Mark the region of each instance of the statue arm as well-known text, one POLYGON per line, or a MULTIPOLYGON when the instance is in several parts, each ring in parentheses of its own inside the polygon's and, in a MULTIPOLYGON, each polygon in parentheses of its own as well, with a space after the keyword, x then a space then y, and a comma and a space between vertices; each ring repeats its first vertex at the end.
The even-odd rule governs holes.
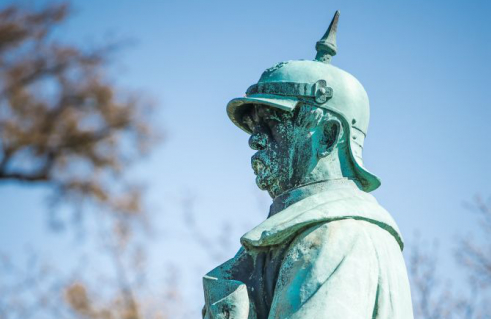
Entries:
POLYGON ((291 245, 280 269, 273 300, 268 319, 298 319, 303 318, 328 319, 373 318, 376 300, 379 272, 379 266, 376 249, 365 227, 365 222, 348 219, 318 225, 310 228, 299 235, 291 245))

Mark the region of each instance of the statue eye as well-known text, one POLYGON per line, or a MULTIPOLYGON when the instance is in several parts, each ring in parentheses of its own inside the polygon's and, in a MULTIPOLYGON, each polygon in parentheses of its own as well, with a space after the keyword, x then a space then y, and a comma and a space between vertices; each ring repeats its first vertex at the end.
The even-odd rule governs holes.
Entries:
POLYGON ((254 123, 251 116, 249 115, 245 115, 242 119, 243 123, 252 131, 254 128, 254 123))
POLYGON ((278 119, 274 119, 268 118, 269 119, 265 119, 264 121, 268 126, 270 129, 274 129, 280 122, 278 119))

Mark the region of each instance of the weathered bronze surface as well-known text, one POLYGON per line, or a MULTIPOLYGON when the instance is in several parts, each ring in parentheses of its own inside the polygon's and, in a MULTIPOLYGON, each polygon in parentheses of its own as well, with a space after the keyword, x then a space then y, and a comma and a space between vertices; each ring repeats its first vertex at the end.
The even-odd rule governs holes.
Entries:
POLYGON ((361 318, 413 319, 408 279, 402 254, 403 242, 399 229, 389 213, 368 193, 380 186, 380 180, 365 168, 362 159, 362 152, 369 121, 369 101, 363 86, 350 74, 331 65, 331 59, 337 52, 336 33, 339 16, 337 11, 327 31, 316 46, 317 55, 314 61, 305 60, 282 62, 265 71, 258 82, 248 89, 245 97, 234 99, 227 106, 228 115, 237 126, 251 135, 249 142, 251 148, 257 151, 251 160, 258 187, 267 191, 273 199, 268 218, 241 238, 242 247, 235 257, 209 272, 204 278, 205 305, 202 317, 209 319, 228 318, 233 319, 361 318))

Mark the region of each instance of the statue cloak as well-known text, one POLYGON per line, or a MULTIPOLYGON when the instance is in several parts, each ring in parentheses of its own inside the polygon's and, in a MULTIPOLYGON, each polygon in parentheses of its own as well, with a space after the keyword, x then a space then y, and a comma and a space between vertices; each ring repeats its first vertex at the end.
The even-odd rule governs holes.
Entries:
POLYGON ((409 284, 402 254, 403 241, 397 226, 388 212, 378 204, 373 196, 360 190, 353 184, 345 184, 301 200, 272 216, 240 238, 242 247, 235 257, 209 272, 204 278, 205 304, 202 315, 206 319, 303 319, 307 318, 322 319, 413 319, 409 284))

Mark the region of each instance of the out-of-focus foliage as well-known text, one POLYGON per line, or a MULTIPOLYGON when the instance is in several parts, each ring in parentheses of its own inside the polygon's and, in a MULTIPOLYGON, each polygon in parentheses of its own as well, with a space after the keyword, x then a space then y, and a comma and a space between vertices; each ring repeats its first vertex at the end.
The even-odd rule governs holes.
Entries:
POLYGON ((472 238, 468 238, 462 241, 461 246, 457 254, 458 259, 463 265, 469 269, 472 278, 483 288, 489 288, 491 285, 491 196, 486 202, 482 197, 477 197, 473 204, 469 205, 471 210, 477 213, 479 217, 479 225, 484 236, 484 240, 487 245, 479 245, 472 238))
POLYGON ((432 249, 427 249, 422 243, 416 242, 412 250, 408 265, 408 272, 411 282, 411 287, 414 315, 415 319, 433 319, 454 318, 454 310, 455 306, 451 292, 449 287, 443 283, 437 274, 438 261, 436 255, 437 250, 435 245, 432 249))
POLYGON ((0 256, 0 319, 25 319, 32 318, 39 319, 64 318, 111 319, 155 319, 178 318, 180 299, 177 287, 171 283, 167 283, 155 292, 148 288, 146 281, 138 278, 144 276, 146 269, 144 265, 127 265, 128 258, 122 255, 114 255, 108 254, 115 269, 113 274, 105 275, 87 271, 86 268, 90 263, 81 262, 77 268, 67 272, 43 261, 42 257, 31 251, 23 264, 15 263, 6 256, 0 256))
POLYGON ((69 5, 58 4, 37 11, 14 5, 0 10, 0 180, 12 180, 30 183, 45 183, 53 188, 54 199, 73 203, 80 208, 80 201, 87 201, 119 214, 137 215, 142 213, 141 196, 139 188, 125 182, 123 173, 131 161, 146 152, 154 139, 152 129, 148 124, 150 105, 136 95, 124 92, 105 78, 109 54, 116 47, 112 45, 99 49, 86 49, 57 42, 50 35, 69 13, 69 5))
POLYGON ((468 238, 461 241, 458 247, 455 258, 463 273, 468 273, 467 285, 460 285, 453 280, 443 281, 442 277, 438 275, 438 270, 446 266, 437 260, 437 248, 429 249, 421 243, 414 243, 408 265, 412 291, 415 319, 491 319, 491 292, 489 288, 491 283, 491 198, 486 202, 478 196, 473 203, 468 205, 471 210, 478 213, 479 221, 482 231, 482 237, 480 241, 468 238))
POLYGON ((136 233, 147 228, 136 227, 135 221, 144 221, 151 216, 145 212, 140 187, 130 183, 125 175, 128 165, 149 151, 156 136, 150 120, 151 105, 139 96, 123 90, 107 79, 109 54, 118 46, 112 45, 94 49, 60 43, 52 34, 69 15, 71 9, 67 4, 61 3, 37 9, 13 5, 0 10, 0 182, 17 181, 27 185, 42 184, 52 188, 54 202, 71 204, 78 214, 82 205, 88 203, 91 211, 97 211, 97 229, 91 231, 91 239, 99 250, 80 262, 80 268, 75 270, 57 269, 49 265, 34 251, 22 266, 3 255, 0 261, 0 319, 57 318, 125 319, 164 318, 163 313, 170 313, 168 301, 178 295, 174 286, 162 284, 158 293, 151 293, 146 280, 146 250, 141 242, 144 234, 136 233), (88 263, 105 259, 104 270, 87 270, 88 263))

